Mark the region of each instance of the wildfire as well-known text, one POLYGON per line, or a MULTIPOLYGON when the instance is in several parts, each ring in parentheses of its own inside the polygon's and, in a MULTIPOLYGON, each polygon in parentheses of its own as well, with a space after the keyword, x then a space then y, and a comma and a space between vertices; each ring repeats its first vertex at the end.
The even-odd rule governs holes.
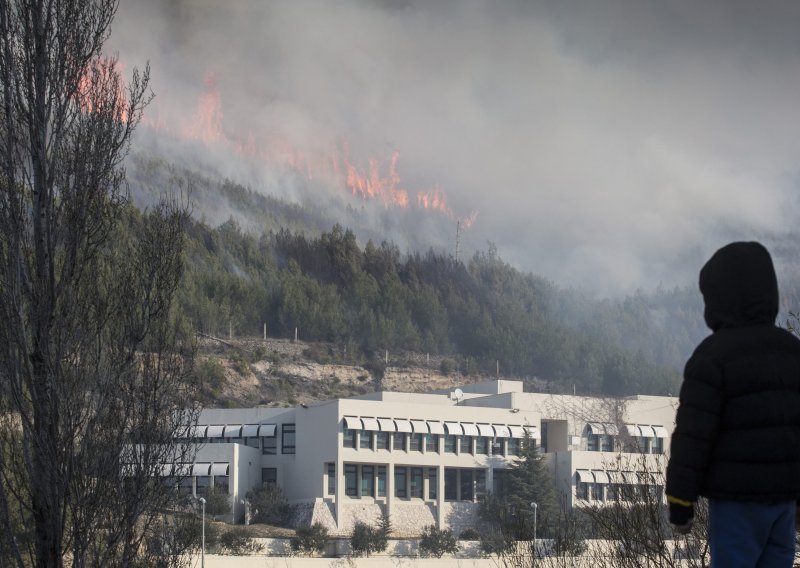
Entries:
MULTIPOLYGON (((244 137, 238 137, 224 130, 222 98, 220 94, 217 79, 213 74, 207 74, 204 81, 204 88, 190 120, 185 122, 179 130, 172 133, 184 139, 208 145, 221 145, 242 156, 269 164, 273 167, 280 166, 305 177, 310 180, 315 178, 328 180, 362 201, 381 200, 386 207, 410 208, 413 202, 411 195, 416 193, 416 208, 436 211, 453 220, 459 219, 463 228, 469 228, 477 218, 477 210, 465 217, 458 217, 449 206, 445 192, 437 184, 429 190, 419 190, 415 192, 403 187, 398 170, 400 154, 396 149, 386 160, 371 156, 364 167, 351 158, 349 144, 345 141, 331 145, 331 149, 318 156, 306 156, 284 137, 272 135, 264 142, 250 130, 244 137)), ((159 114, 155 120, 144 120, 143 124, 162 133, 170 132, 166 122, 159 114)))

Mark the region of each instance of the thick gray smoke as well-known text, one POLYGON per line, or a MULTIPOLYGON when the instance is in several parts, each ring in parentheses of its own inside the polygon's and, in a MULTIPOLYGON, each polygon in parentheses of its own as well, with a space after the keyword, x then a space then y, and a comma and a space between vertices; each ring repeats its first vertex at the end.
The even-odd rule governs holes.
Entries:
MULTIPOLYGON (((150 120, 188 124, 209 80, 215 83, 224 114, 219 129, 282 142, 306 153, 323 153, 345 140, 354 159, 380 158, 385 169, 394 150, 399 152, 398 173, 412 196, 439 183, 456 215, 480 212, 468 239, 479 246, 491 239, 504 259, 556 281, 605 293, 692 282, 703 259, 726 241, 788 231, 797 220, 797 201, 800 70, 800 3, 767 1, 657 2, 602 0, 596 2, 455 0, 441 1, 294 0, 290 2, 255 0, 129 0, 122 2, 110 43, 129 66, 150 60, 156 96, 150 120)), ((267 175, 260 182, 264 192, 275 188, 267 175)), ((239 166, 229 164, 225 174, 235 176, 239 166)))

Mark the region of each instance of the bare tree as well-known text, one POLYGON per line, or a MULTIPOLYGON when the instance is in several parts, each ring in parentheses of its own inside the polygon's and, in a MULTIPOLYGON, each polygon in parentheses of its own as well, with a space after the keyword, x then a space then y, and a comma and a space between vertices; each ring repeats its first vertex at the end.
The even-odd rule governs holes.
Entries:
POLYGON ((188 445, 173 445, 174 437, 184 437, 196 414, 185 403, 193 398, 186 380, 191 348, 176 335, 171 304, 181 273, 183 208, 168 200, 143 215, 128 204, 122 165, 134 129, 149 98, 148 71, 134 71, 127 85, 123 84, 115 59, 101 56, 118 0, 0 0, 0 327, 0 565, 62 566, 66 557, 73 566, 133 565, 157 517, 157 508, 171 502, 158 478, 164 465, 191 459, 188 445))

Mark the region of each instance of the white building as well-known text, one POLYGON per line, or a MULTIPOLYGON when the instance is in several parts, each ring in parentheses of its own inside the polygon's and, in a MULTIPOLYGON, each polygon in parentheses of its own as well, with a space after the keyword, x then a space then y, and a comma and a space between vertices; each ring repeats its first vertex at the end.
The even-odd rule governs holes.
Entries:
MULTIPOLYGON (((347 534, 357 520, 373 522, 383 510, 389 512, 396 535, 417 534, 423 525, 434 524, 458 531, 477 524, 478 501, 485 492, 502 490, 505 471, 515 459, 527 430, 547 458, 558 490, 566 495, 570 507, 575 500, 604 501, 619 498, 619 484, 642 484, 645 474, 664 471, 663 455, 673 427, 677 398, 638 395, 620 401, 577 396, 525 393, 520 382, 502 380, 463 386, 459 390, 424 393, 379 392, 352 398, 331 400, 292 408, 209 409, 202 412, 195 437, 200 444, 194 464, 183 466, 190 474, 182 488, 200 496, 210 484, 225 486, 232 498, 234 519, 244 518, 243 498, 249 489, 263 482, 279 483, 290 502, 297 504, 304 522, 321 521, 334 533, 347 534)), ((646 484, 664 485, 658 474, 646 484)))

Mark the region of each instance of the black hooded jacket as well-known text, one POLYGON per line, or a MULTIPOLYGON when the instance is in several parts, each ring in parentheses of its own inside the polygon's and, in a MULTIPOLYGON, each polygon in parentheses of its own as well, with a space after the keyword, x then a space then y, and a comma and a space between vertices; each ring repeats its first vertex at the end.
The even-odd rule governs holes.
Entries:
POLYGON ((693 503, 699 495, 726 500, 773 502, 799 499, 800 495, 800 340, 774 324, 778 311, 778 288, 772 261, 766 249, 760 243, 731 243, 716 252, 700 271, 700 287, 705 303, 705 321, 714 332, 700 344, 686 364, 667 471, 667 495, 693 503))

